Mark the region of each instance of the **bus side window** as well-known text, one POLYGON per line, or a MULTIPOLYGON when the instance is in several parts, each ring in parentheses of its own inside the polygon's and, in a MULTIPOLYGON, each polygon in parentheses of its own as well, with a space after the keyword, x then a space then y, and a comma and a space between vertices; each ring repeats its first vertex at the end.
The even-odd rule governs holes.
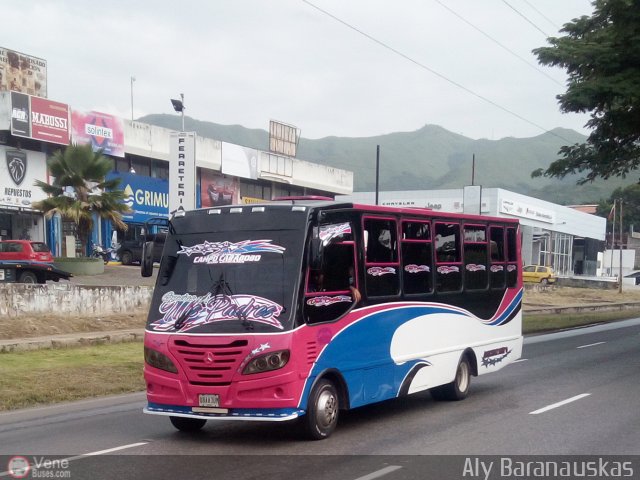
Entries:
POLYGON ((488 284, 488 273, 487 269, 488 263, 488 246, 486 234, 486 227, 477 225, 464 225, 464 251, 465 273, 465 289, 472 290, 479 290, 486 289, 488 284))
POLYGON ((516 228, 510 228, 512 227, 506 229, 507 243, 507 288, 513 288, 517 286, 518 280, 518 269, 522 267, 517 262, 518 255, 517 246, 517 232, 516 228))
POLYGON ((364 218, 364 228, 366 245, 365 254, 366 292, 369 297, 398 295, 399 291, 399 261, 397 235, 397 224, 393 218, 364 218))
POLYGON ((432 246, 430 232, 430 224, 426 222, 411 221, 402 223, 402 264, 403 286, 405 294, 424 294, 433 292, 432 271, 432 246))
POLYGON ((505 289, 506 269, 505 244, 504 237, 504 227, 492 226, 490 228, 490 260, 491 264, 489 268, 490 270, 490 288, 495 289, 505 289))
POLYGON ((439 292, 458 292, 462 290, 462 266, 460 250, 461 250, 460 225, 456 223, 441 223, 439 222, 435 224, 435 235, 434 239, 436 252, 436 290, 439 292))
POLYGON ((357 276, 355 272, 355 245, 353 241, 344 241, 327 245, 324 250, 322 267, 318 270, 308 269, 306 276, 304 315, 306 323, 317 323, 337 320, 349 310, 355 302, 352 286, 357 290, 357 276))

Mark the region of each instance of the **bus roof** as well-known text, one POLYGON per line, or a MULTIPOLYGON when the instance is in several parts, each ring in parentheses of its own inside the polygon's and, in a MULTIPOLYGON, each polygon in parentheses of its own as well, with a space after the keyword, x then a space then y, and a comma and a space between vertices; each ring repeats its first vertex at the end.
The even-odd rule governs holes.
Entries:
POLYGON ((429 208, 413 207, 401 207, 385 206, 344 202, 315 197, 285 197, 262 203, 243 204, 207 207, 191 211, 195 214, 215 210, 245 208, 254 209, 262 207, 270 209, 281 209, 293 206, 302 206, 317 210, 332 210, 351 209, 366 213, 397 215, 403 215, 415 217, 426 216, 432 218, 487 221, 518 224, 518 219, 510 218, 437 211, 429 208))

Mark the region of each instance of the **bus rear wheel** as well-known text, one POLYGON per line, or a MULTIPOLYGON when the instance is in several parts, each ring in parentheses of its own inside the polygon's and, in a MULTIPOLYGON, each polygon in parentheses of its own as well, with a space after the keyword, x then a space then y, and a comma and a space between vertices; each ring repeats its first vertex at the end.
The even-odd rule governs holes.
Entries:
POLYGON ((321 379, 315 385, 309 397, 307 413, 303 418, 306 436, 313 440, 321 440, 329 437, 335 429, 337 425, 340 405, 338 392, 333 382, 326 379, 321 379))
POLYGON ((170 420, 173 426, 177 429, 184 432, 194 432, 199 430, 206 424, 207 420, 203 419, 190 418, 184 417, 179 417, 171 416, 170 420))
POLYGON ((440 400, 451 400, 453 401, 462 400, 467 397, 469 391, 471 376, 471 367, 469 361, 466 356, 463 356, 458 365, 454 381, 448 384, 433 388, 431 391, 433 398, 440 400))

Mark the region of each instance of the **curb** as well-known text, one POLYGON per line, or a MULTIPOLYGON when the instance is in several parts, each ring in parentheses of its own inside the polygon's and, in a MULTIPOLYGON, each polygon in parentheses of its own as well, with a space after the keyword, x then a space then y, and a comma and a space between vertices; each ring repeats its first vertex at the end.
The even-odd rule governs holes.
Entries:
POLYGON ((86 332, 69 334, 55 335, 44 337, 24 338, 0 340, 0 353, 10 353, 43 349, 63 348, 83 346, 111 344, 129 342, 142 341, 144 333, 144 329, 130 329, 126 330, 99 332, 86 332))

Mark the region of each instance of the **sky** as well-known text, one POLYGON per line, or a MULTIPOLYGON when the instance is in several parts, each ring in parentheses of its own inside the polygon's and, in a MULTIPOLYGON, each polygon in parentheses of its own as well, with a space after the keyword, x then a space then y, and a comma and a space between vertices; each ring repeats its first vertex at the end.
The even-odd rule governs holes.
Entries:
POLYGON ((297 126, 304 138, 373 136, 402 131, 414 131, 429 123, 472 138, 533 137, 560 126, 584 133, 588 115, 560 113, 555 95, 565 92, 566 73, 561 69, 540 66, 530 50, 546 45, 548 36, 560 36, 562 24, 594 11, 589 0, 238 0, 180 1, 153 0, 94 2, 83 0, 21 0, 4 9, 0 46, 47 60, 49 98, 82 110, 94 110, 130 118, 155 113, 176 114, 169 101, 184 92, 185 115, 204 121, 267 130, 271 119, 297 126))

